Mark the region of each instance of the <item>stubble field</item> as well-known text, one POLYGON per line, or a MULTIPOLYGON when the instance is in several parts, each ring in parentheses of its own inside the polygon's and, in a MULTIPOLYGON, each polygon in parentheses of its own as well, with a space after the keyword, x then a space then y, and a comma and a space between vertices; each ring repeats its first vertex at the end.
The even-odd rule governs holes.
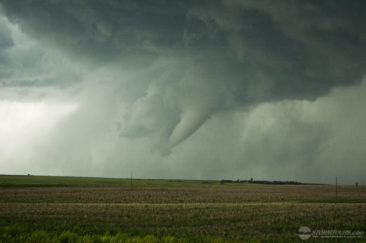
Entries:
POLYGON ((230 183, 222 184, 218 181, 143 180, 111 179, 101 178, 53 177, 29 176, 0 176, 0 242, 165 242, 217 242, 278 241, 293 242, 300 241, 298 229, 302 226, 306 226, 313 230, 336 230, 343 233, 347 231, 358 232, 350 238, 311 238, 306 242, 340 241, 363 242, 366 238, 362 233, 366 228, 366 186, 339 186, 337 199, 335 195, 335 187, 331 185, 264 185, 244 183, 230 183))

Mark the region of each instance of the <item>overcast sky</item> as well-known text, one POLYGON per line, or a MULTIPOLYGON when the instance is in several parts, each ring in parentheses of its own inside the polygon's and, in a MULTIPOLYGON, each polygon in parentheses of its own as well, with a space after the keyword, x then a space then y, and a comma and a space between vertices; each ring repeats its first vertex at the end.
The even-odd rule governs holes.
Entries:
POLYGON ((0 0, 0 174, 27 174, 129 177, 131 172, 138 178, 239 179, 295 180, 305 182, 333 183, 337 175, 341 183, 366 183, 366 4, 363 0, 297 0, 225 0, 219 1, 137 0, 80 0, 76 1, 66 0, 0 0))

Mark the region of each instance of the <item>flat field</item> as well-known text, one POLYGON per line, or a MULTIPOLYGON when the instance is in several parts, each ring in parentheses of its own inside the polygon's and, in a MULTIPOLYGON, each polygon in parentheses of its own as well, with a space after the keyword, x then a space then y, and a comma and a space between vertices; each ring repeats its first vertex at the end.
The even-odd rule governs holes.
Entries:
POLYGON ((218 181, 162 180, 139 180, 100 178, 59 177, 37 176, 0 176, 0 242, 213 242, 279 241, 290 242, 301 241, 298 230, 302 226, 306 226, 322 237, 316 238, 312 236, 307 242, 339 241, 362 242, 366 241, 366 237, 363 233, 366 229, 366 186, 349 186, 341 185, 338 189, 338 197, 335 196, 335 185, 269 185, 242 183, 228 183, 222 184, 218 181))

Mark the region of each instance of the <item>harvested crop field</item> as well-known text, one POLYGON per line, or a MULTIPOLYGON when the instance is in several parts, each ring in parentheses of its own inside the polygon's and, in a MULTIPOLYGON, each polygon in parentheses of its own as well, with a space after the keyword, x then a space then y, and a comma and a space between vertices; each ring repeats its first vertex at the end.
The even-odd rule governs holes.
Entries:
MULTIPOLYGON (((29 238, 36 232, 50 241, 57 241, 61 235, 68 233, 81 242, 83 237, 90 236, 90 242, 97 242, 104 239, 108 243, 122 238, 120 242, 139 241, 144 242, 150 240, 154 241, 189 242, 231 241, 236 242, 263 240, 299 241, 298 228, 304 226, 318 230, 328 230, 349 231, 362 233, 366 228, 366 186, 341 186, 338 190, 338 195, 336 199, 333 185, 284 185, 230 184, 222 184, 218 181, 133 180, 109 179, 53 177, 22 177, 0 176, 0 239, 5 242, 19 239, 22 235, 29 238), (109 186, 104 185, 109 181, 109 186)), ((365 240, 362 234, 349 240, 365 240)), ((317 241, 326 239, 311 239, 317 241)))

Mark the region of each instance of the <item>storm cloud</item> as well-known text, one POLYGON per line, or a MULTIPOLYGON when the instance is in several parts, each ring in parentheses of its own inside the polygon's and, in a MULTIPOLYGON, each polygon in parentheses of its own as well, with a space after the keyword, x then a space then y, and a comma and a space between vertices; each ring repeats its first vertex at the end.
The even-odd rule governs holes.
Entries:
MULTIPOLYGON (((362 95, 356 96, 357 104, 345 100, 344 107, 334 106, 342 96, 336 90, 341 90, 351 99, 349 92, 364 92, 363 76, 366 69, 366 3, 362 1, 304 1, 284 0, 275 2, 246 0, 198 1, 19 1, 2 0, 0 31, 0 75, 3 100, 23 100, 27 97, 29 102, 58 103, 57 107, 69 107, 68 112, 47 135, 49 142, 45 145, 42 141, 23 159, 32 164, 38 157, 41 171, 52 171, 55 164, 66 164, 62 171, 82 174, 84 169, 93 165, 104 168, 106 175, 113 174, 113 167, 141 172, 142 176, 160 177, 167 174, 177 177, 201 177, 210 178, 238 176, 231 173, 245 171, 245 176, 256 175, 268 178, 277 177, 319 181, 337 150, 342 151, 338 145, 328 145, 336 136, 344 148, 351 146, 347 134, 339 135, 344 124, 335 125, 346 116, 343 111, 353 109, 355 113, 362 104, 362 95), (274 170, 279 167, 291 168, 285 173, 274 170), (330 109, 328 117, 317 108, 330 109), (201 169, 198 174, 194 165, 201 169)), ((354 167, 361 166, 363 151, 355 150, 350 157, 354 167)), ((352 128, 352 134, 364 133, 365 128, 360 125, 352 128)), ((364 124, 364 112, 360 110, 355 123, 364 124)))

